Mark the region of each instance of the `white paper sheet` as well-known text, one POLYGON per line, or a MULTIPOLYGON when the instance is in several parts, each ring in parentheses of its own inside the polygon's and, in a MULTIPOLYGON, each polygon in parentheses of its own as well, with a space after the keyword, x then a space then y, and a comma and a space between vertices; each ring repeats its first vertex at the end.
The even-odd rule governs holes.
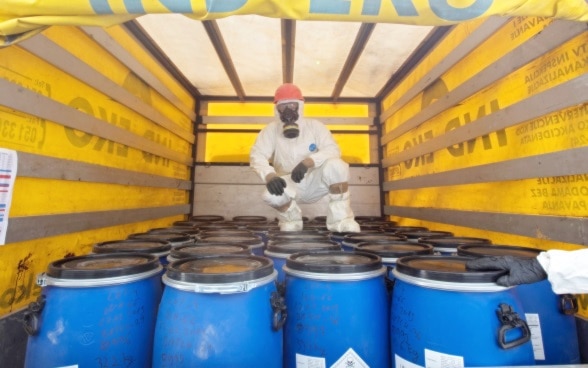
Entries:
POLYGON ((0 245, 4 245, 5 243, 8 226, 9 215, 14 187, 17 171, 17 151, 0 148, 0 245))

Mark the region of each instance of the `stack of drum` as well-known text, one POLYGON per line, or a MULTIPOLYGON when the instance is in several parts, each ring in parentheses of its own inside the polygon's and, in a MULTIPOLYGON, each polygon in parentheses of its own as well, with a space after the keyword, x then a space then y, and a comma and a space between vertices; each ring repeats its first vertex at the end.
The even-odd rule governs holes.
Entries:
POLYGON ((449 232, 402 226, 382 218, 359 218, 362 233, 331 233, 324 226, 324 219, 305 220, 305 231, 281 233, 276 224, 260 216, 239 216, 227 221, 221 216, 207 215, 174 222, 171 226, 130 235, 127 239, 97 243, 90 255, 63 259, 50 264, 46 272, 38 277, 43 293, 25 314, 24 325, 29 336, 25 367, 107 366, 170 367, 339 367, 495 366, 577 364, 580 360, 574 320, 575 302, 571 296, 555 296, 547 281, 532 285, 506 288, 494 282, 504 271, 473 271, 466 268, 466 261, 478 257, 508 254, 523 257, 536 257, 537 249, 492 244, 489 239, 454 236, 449 232))

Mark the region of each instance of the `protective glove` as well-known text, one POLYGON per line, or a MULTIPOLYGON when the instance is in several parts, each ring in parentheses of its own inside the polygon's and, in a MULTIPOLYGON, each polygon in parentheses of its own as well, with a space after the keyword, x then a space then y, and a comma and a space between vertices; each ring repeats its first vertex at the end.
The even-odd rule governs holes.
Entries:
POLYGON ((302 162, 300 162, 293 170, 291 174, 291 179, 296 183, 300 183, 300 182, 304 177, 307 171, 308 171, 308 167, 302 162))
POLYGON ((546 272, 536 258, 521 258, 510 256, 495 256, 491 257, 482 257, 472 260, 466 262, 466 268, 473 270, 505 270, 509 272, 496 280, 496 283, 502 286, 512 286, 522 284, 528 284, 541 281, 547 278, 546 272))
POLYGON ((287 185, 285 180, 278 176, 273 176, 266 184, 266 186, 268 190, 272 195, 277 195, 275 196, 281 195, 284 193, 284 189, 287 185))

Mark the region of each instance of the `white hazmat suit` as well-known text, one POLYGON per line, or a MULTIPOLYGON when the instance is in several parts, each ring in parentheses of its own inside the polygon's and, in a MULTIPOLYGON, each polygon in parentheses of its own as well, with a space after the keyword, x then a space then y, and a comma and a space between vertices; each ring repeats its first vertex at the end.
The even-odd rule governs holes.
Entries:
POLYGON ((575 294, 588 293, 588 249, 583 249, 574 251, 554 250, 550 250, 540 253, 536 258, 546 273, 553 290, 557 294, 565 294, 570 293, 575 294))
POLYGON ((571 251, 559 250, 554 250, 541 251, 537 256, 532 258, 508 256, 498 256, 480 257, 466 262, 466 268, 476 270, 503 270, 507 272, 496 280, 499 285, 506 286, 511 286, 523 284, 529 284, 547 279, 550 283, 555 294, 577 294, 588 293, 588 249, 583 249, 571 251))
POLYGON ((314 203, 329 194, 330 199, 327 215, 327 228, 332 231, 343 232, 360 232, 359 225, 355 222, 348 191, 349 165, 342 160, 340 150, 326 126, 317 120, 304 118, 302 113, 304 104, 300 95, 297 99, 290 96, 284 100, 277 100, 275 110, 278 120, 269 124, 261 130, 250 152, 250 166, 266 184, 276 176, 281 177, 285 186, 282 193, 278 195, 267 190, 263 193, 263 200, 270 206, 278 210, 279 227, 283 231, 296 231, 302 229, 302 215, 297 203, 314 203), (278 109, 279 103, 296 102, 298 117, 295 123, 298 130, 295 137, 286 138, 284 124, 280 119, 278 109), (297 184, 293 179, 292 173, 303 161, 307 166, 302 178, 297 184))

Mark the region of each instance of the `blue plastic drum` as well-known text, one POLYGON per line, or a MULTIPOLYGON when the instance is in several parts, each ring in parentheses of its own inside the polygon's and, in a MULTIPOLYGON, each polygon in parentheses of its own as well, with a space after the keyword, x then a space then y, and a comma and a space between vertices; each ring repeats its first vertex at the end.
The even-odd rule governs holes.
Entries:
POLYGON ((392 234, 381 232, 376 232, 374 233, 353 233, 345 235, 341 243, 342 249, 346 251, 354 251, 357 245, 358 244, 363 242, 378 243, 387 243, 400 241, 404 241, 407 239, 403 236, 400 236, 392 234))
MULTIPOLYGON (((536 365, 563 365, 580 363, 579 342, 578 342, 576 321, 574 315, 577 311, 577 302, 575 296, 569 295, 558 295, 554 293, 548 280, 535 283, 519 285, 515 288, 520 297, 527 321, 530 327, 536 365)), ((457 248, 458 254, 478 257, 483 256, 504 256, 509 255, 514 257, 529 258, 535 258, 540 253, 539 249, 525 247, 500 245, 464 245, 457 248)))
POLYGON ((375 230, 371 229, 373 230, 363 230, 359 233, 353 232, 330 232, 328 235, 329 239, 343 246, 343 241, 345 237, 345 236, 355 234, 364 234, 362 235, 371 234, 375 234, 373 233, 381 234, 384 232, 380 230, 375 230))
POLYGON ((201 231, 198 236, 198 239, 202 239, 208 237, 228 236, 249 237, 256 236, 252 232, 246 229, 241 229, 235 228, 233 229, 207 230, 201 231))
POLYGON ((102 242, 98 243, 93 246, 93 253, 98 254, 123 253, 146 253, 155 255, 159 259, 161 264, 164 265, 168 264, 167 258, 170 253, 172 247, 169 242, 162 240, 124 239, 126 240, 119 240, 102 242))
POLYGON ((288 257, 293 254, 304 251, 333 250, 340 250, 341 248, 337 243, 325 240, 323 241, 315 241, 311 240, 309 241, 290 241, 274 242, 269 245, 264 252, 265 256, 271 258, 274 263, 274 267, 278 273, 278 282, 283 283, 285 278, 283 267, 285 264, 288 257))
POLYGON ((330 241, 328 233, 321 232, 315 229, 311 230, 292 231, 284 232, 279 231, 275 232, 268 233, 268 245, 276 242, 280 243, 284 242, 299 241, 330 241))
POLYGON ((451 236, 455 235, 451 232, 445 231, 438 231, 428 230, 426 231, 418 230, 416 231, 407 231, 397 232, 396 234, 400 236, 404 236, 409 242, 421 242, 425 240, 425 239, 451 236))
POLYGON ((381 257, 383 265, 387 267, 387 276, 389 279, 393 279, 393 274, 392 272, 396 264, 398 258, 417 255, 433 255, 433 246, 426 244, 417 244, 404 241, 392 241, 390 242, 367 242, 356 244, 355 251, 373 253, 381 257))
POLYGON ((267 245, 269 239, 269 235, 271 232, 275 232, 279 231, 279 226, 276 224, 264 223, 266 224, 258 224, 252 223, 254 224, 248 224, 246 228, 249 231, 253 234, 259 236, 262 240, 264 242, 264 246, 268 246, 267 245))
POLYGON ((466 270, 465 263, 470 258, 457 256, 410 256, 398 259, 394 272, 395 282, 392 298, 390 319, 391 333, 391 348, 395 367, 414 366, 427 366, 440 361, 451 362, 451 366, 467 367, 533 365, 534 361, 529 328, 525 321, 522 306, 514 289, 499 286, 494 282, 504 271, 491 271, 483 272, 466 270))
POLYGON ((158 313, 153 354, 153 367, 257 367, 278 368, 282 367, 283 339, 282 325, 286 316, 283 298, 276 291, 276 272, 269 258, 246 255, 225 255, 219 256, 186 258, 170 263, 162 280, 166 285, 158 313))
POLYGON ((160 240, 169 242, 173 248, 183 245, 187 245, 194 244, 195 240, 191 236, 187 234, 175 233, 134 233, 136 234, 131 234, 126 238, 131 239, 156 240, 160 240))
POLYGON ((464 237, 448 236, 446 237, 434 237, 424 238, 418 241, 421 243, 431 244, 434 248, 434 253, 438 255, 457 255, 458 253, 457 249, 459 246, 476 245, 480 244, 485 245, 489 245, 492 243, 490 239, 482 238, 468 237, 464 237))
POLYGON ((386 269, 382 265, 380 257, 367 253, 335 251, 318 251, 314 252, 302 252, 291 255, 284 266, 285 277, 285 295, 288 314, 284 332, 284 367, 291 368, 304 367, 388 367, 390 363, 389 345, 388 308, 388 298, 384 276, 386 269))
POLYGON ((190 236, 192 239, 196 239, 200 232, 201 231, 194 227, 184 226, 169 226, 171 227, 157 228, 150 229, 147 233, 152 234, 178 234, 190 236))
POLYGON ((128 366, 151 367, 151 356, 147 353, 152 349, 158 302, 161 296, 162 286, 159 275, 162 268, 156 256, 145 254, 118 253, 114 254, 96 254, 59 260, 50 264, 46 272, 38 276, 38 283, 42 288, 42 294, 37 302, 31 304, 25 315, 25 329, 29 335, 25 360, 25 368, 70 367, 128 366))
POLYGON ((227 255, 228 254, 252 254, 250 248, 244 245, 228 244, 211 244, 207 245, 190 245, 178 247, 172 250, 167 258, 169 263, 182 259, 198 256, 227 255))
POLYGON ((263 256, 263 253, 265 246, 263 241, 260 237, 250 233, 241 235, 237 234, 233 235, 229 234, 221 235, 213 235, 207 234, 201 235, 199 239, 197 240, 196 245, 213 244, 227 244, 244 245, 248 246, 253 254, 256 255, 263 256))
POLYGON ((383 229, 384 232, 389 233, 400 233, 404 232, 421 231, 428 231, 430 230, 426 227, 418 226, 406 226, 395 225, 391 226, 388 226, 384 228, 383 229))
POLYGON ((190 216, 189 220, 191 221, 202 222, 210 223, 221 222, 225 220, 224 216, 220 215, 208 214, 204 214, 200 215, 194 215, 190 216))

